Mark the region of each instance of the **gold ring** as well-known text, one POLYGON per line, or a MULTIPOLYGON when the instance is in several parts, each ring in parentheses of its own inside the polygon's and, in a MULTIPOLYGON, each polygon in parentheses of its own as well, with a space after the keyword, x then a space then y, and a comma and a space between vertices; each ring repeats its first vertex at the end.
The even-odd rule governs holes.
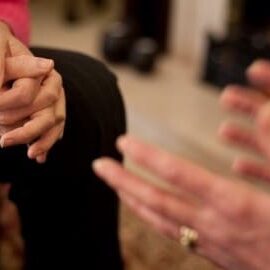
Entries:
POLYGON ((180 235, 179 241, 181 245, 185 248, 189 250, 191 250, 195 248, 199 237, 198 232, 188 227, 184 226, 182 226, 179 231, 180 235))

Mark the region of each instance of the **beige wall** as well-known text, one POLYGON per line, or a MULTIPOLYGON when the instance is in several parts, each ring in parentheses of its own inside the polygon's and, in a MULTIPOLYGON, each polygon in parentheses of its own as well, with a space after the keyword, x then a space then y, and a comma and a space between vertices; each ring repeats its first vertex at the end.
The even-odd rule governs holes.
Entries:
POLYGON ((172 9, 172 16, 170 38, 170 45, 173 52, 187 59, 201 62, 205 44, 204 38, 207 33, 211 32, 222 37, 226 32, 226 21, 228 9, 227 7, 229 0, 173 0, 172 9))

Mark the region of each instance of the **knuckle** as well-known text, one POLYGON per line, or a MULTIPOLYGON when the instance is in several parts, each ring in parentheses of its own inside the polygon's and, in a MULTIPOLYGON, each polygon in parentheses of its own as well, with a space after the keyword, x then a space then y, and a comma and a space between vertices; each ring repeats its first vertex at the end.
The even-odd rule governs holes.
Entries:
POLYGON ((32 139, 32 135, 27 129, 23 128, 25 129, 22 129, 19 135, 20 139, 21 142, 30 143, 33 138, 32 139))
POLYGON ((47 126, 51 127, 55 125, 56 121, 55 117, 50 114, 49 114, 46 121, 47 122, 47 126))
POLYGON ((9 114, 5 113, 1 112, 3 113, 0 113, 0 125, 9 125, 13 123, 13 122, 10 117, 9 114))
POLYGON ((178 160, 173 156, 169 155, 166 153, 162 153, 157 161, 159 166, 162 177, 173 182, 175 182, 179 177, 179 167, 178 160))
POLYGON ((220 227, 220 219, 217 218, 217 214, 216 213, 213 209, 209 208, 204 208, 198 213, 196 218, 193 223, 194 227, 198 228, 202 228, 201 229, 203 233, 201 234, 208 239, 215 239, 218 243, 227 244, 231 237, 227 226, 223 226, 222 232, 221 234, 220 227))
POLYGON ((216 200, 219 200, 221 202, 221 206, 225 215, 235 220, 240 222, 242 221, 246 221, 250 216, 252 212, 253 206, 253 200, 248 190, 245 190, 244 187, 240 190, 239 191, 237 197, 235 192, 232 192, 231 187, 227 188, 229 189, 224 188, 223 191, 220 191, 219 196, 216 194, 217 195, 216 200))
POLYGON ((153 207, 160 213, 163 214, 167 215, 168 214, 167 211, 168 210, 166 206, 168 205, 166 204, 168 201, 165 195, 156 188, 152 188, 154 189, 149 190, 149 194, 148 194, 151 199, 154 203, 153 207))
POLYGON ((55 70, 53 73, 53 77, 55 81, 56 84, 60 86, 63 84, 62 76, 57 72, 55 70))
POLYGON ((32 100, 32 95, 30 90, 25 88, 22 88, 22 87, 18 89, 17 100, 17 102, 23 106, 27 106, 31 104, 32 100))
POLYGON ((65 113, 58 113, 56 116, 56 123, 60 123, 65 121, 66 117, 65 113))
POLYGON ((57 87, 54 91, 55 97, 56 95, 56 100, 58 100, 60 98, 61 92, 62 87, 57 87))
POLYGON ((235 198, 234 201, 234 206, 232 207, 231 216, 237 220, 241 221, 242 220, 248 220, 246 219, 250 217, 252 207, 251 206, 251 201, 249 197, 244 197, 240 198, 235 198))
POLYGON ((14 57, 9 57, 7 60, 7 62, 9 62, 13 68, 14 64, 15 60, 16 62, 17 67, 21 68, 24 67, 25 67, 26 61, 25 62, 25 57, 22 55, 14 57))
POLYGON ((164 177, 169 180, 174 181, 179 177, 178 167, 172 161, 172 160, 166 157, 162 162, 163 168, 164 168, 163 173, 164 171, 164 177))
POLYGON ((26 67, 30 60, 31 62, 32 58, 27 55, 21 55, 17 57, 17 60, 22 67, 26 67))
POLYGON ((57 92, 53 91, 48 91, 48 93, 46 95, 46 100, 48 104, 51 104, 57 101, 58 97, 58 96, 57 92))

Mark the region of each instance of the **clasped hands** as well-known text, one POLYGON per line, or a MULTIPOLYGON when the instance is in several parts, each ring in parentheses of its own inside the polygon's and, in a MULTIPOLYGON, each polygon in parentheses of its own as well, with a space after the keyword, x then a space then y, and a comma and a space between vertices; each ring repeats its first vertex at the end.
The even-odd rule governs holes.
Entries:
POLYGON ((54 68, 54 64, 52 60, 34 57, 27 47, 14 37, 6 25, 0 22, 0 136, 1 134, 0 144, 2 148, 22 144, 28 144, 28 149, 27 154, 30 159, 34 159, 39 163, 45 163, 48 152, 57 140, 63 136, 66 115, 65 106, 65 97, 60 74, 54 68))

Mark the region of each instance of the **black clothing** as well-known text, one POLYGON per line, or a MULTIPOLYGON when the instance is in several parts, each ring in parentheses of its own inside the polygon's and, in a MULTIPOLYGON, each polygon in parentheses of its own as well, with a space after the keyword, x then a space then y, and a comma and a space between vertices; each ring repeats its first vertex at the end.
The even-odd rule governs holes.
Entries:
POLYGON ((125 133, 125 114, 122 99, 118 89, 115 76, 102 64, 85 55, 66 51, 43 49, 33 49, 33 53, 37 56, 54 59, 56 70, 62 75, 66 95, 67 109, 67 119, 65 129, 64 138, 55 145, 50 152, 46 164, 40 165, 26 157, 26 146, 18 146, 0 150, 0 162, 1 166, 0 180, 12 182, 11 198, 16 204, 19 210, 26 247, 26 270, 57 269, 63 269, 122 270, 122 263, 118 238, 118 199, 114 192, 95 176, 91 168, 91 162, 98 157, 105 155, 121 160, 121 156, 115 148, 115 140, 121 134, 125 133))

